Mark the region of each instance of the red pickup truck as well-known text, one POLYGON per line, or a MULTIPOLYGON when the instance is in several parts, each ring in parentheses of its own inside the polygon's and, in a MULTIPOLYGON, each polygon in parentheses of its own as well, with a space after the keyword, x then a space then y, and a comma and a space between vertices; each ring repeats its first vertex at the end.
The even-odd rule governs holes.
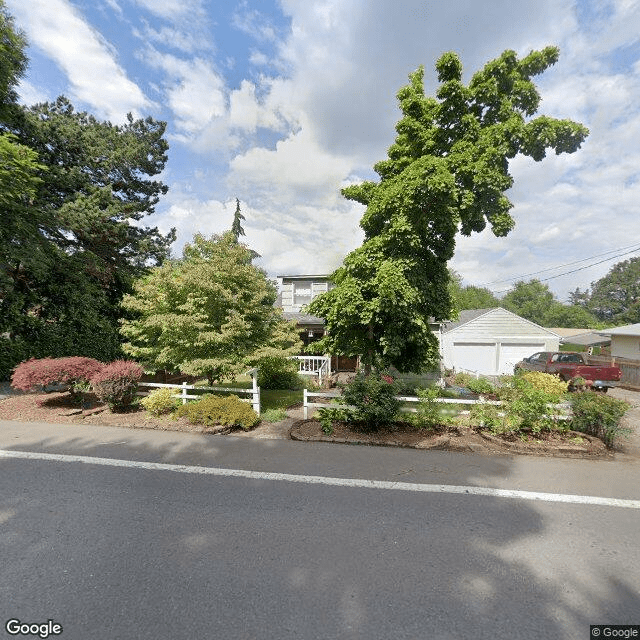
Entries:
POLYGON ((615 387, 623 374, 618 366, 604 366, 587 364, 582 354, 575 352, 539 352, 517 363, 514 369, 516 373, 520 370, 527 370, 538 371, 558 375, 563 381, 570 381, 575 378, 583 378, 586 382, 586 386, 605 392, 611 387, 615 387))

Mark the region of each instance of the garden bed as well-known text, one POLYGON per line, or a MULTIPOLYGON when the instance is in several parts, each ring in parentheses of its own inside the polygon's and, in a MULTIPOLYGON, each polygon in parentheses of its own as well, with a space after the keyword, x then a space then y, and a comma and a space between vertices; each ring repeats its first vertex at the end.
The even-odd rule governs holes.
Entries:
POLYGON ((525 440, 518 437, 500 437, 492 435, 488 430, 478 430, 466 427, 451 427, 433 430, 418 430, 414 426, 404 423, 399 423, 370 432, 364 431, 345 422, 334 422, 332 434, 326 434, 318 420, 311 419, 298 421, 291 429, 291 438, 295 440, 329 442, 381 446, 389 446, 496 454, 521 454, 566 457, 610 457, 612 454, 599 439, 578 432, 542 432, 525 440))

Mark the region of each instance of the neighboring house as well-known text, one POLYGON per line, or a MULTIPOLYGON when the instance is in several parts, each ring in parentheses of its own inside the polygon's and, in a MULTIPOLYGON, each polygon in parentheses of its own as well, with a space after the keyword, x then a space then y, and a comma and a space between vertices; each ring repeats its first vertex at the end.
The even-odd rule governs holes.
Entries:
POLYGON ((502 308, 461 311, 457 321, 444 323, 441 330, 440 341, 442 363, 444 368, 487 375, 508 375, 513 374, 514 365, 519 361, 540 351, 557 351, 559 347, 559 336, 555 333, 502 308))
POLYGON ((589 329, 565 328, 549 328, 550 331, 560 336, 560 344, 569 345, 576 345, 580 347, 608 347, 611 342, 610 337, 602 334, 602 332, 589 329))
POLYGON ((284 317, 288 320, 295 320, 300 330, 301 337, 305 345, 321 338, 324 334, 324 319, 304 313, 303 307, 308 304, 318 295, 325 292, 334 287, 328 275, 283 275, 277 277, 282 280, 281 290, 275 304, 282 309, 284 317))
POLYGON ((636 360, 640 360, 640 323, 638 323, 605 330, 599 332, 605 336, 610 336, 611 342, 611 356, 636 360))

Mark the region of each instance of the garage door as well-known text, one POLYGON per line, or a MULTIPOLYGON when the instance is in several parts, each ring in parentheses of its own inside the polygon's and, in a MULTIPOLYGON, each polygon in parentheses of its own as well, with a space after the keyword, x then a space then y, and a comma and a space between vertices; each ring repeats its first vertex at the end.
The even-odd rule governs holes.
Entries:
POLYGON ((496 343, 486 343, 454 342, 452 353, 452 363, 456 371, 463 371, 476 372, 489 375, 495 374, 496 368, 496 343))
POLYGON ((545 351, 545 342, 535 343, 501 343, 500 347, 499 368, 500 375, 509 375, 513 374, 514 365, 524 358, 532 355, 537 352, 545 351))

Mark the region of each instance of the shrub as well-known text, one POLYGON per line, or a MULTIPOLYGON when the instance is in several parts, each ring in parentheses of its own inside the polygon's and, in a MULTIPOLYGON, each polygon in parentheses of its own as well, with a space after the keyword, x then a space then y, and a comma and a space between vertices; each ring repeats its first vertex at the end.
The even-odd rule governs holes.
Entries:
POLYGON ((239 426, 246 430, 260 423, 260 418, 250 405, 244 402, 234 395, 223 397, 212 395, 205 395, 200 400, 188 403, 179 407, 176 412, 176 416, 185 416, 193 424, 202 424, 206 426, 220 425, 239 426))
POLYGON ((505 400, 505 412, 507 416, 507 421, 512 427, 508 430, 523 431, 529 431, 537 433, 543 430, 562 429, 568 428, 566 424, 560 426, 555 418, 559 415, 559 410, 550 405, 557 403, 559 399, 558 393, 550 393, 536 387, 524 376, 514 376, 512 390, 505 400))
POLYGON ((466 387, 470 381, 474 379, 472 375, 464 372, 460 372, 455 375, 453 379, 454 383, 459 386, 466 387))
POLYGON ((627 402, 605 396, 593 391, 586 391, 571 395, 571 403, 573 414, 573 418, 571 422, 571 428, 576 431, 582 432, 602 439, 606 446, 612 448, 618 438, 628 436, 632 431, 620 425, 621 419, 630 406, 627 402))
POLYGON ((373 373, 366 377, 362 374, 358 374, 350 383, 345 386, 343 394, 344 403, 355 406, 354 416, 356 420, 361 421, 369 428, 374 430, 383 424, 394 422, 400 408, 400 401, 395 398, 397 391, 394 379, 391 375, 384 373, 373 373))
POLYGON ((473 392, 477 394, 491 394, 495 393, 495 389, 494 385, 484 378, 471 378, 466 384, 466 388, 473 392))
POLYGON ((158 388, 149 393, 147 396, 142 398, 141 403, 144 408, 154 416, 158 416, 170 413, 180 405, 180 399, 176 397, 176 389, 168 388, 158 388))
POLYGON ((102 371, 106 365, 91 358, 77 356, 75 357, 32 359, 18 365, 14 370, 11 381, 12 387, 24 391, 29 391, 39 387, 55 384, 69 385, 72 397, 79 394, 91 378, 102 371))
POLYGON ((142 368, 136 362, 119 360, 109 364, 91 378, 91 386, 95 394, 102 402, 106 402, 111 410, 122 410, 129 406, 135 398, 138 384, 143 372, 142 368))
POLYGON ((410 420, 418 429, 434 429, 438 427, 450 425, 453 417, 447 414, 445 406, 436 400, 440 397, 440 391, 434 388, 425 390, 418 390, 417 394, 420 399, 416 413, 411 414, 410 420))
POLYGON ((354 419, 354 415, 351 410, 331 407, 321 407, 316 414, 321 426, 323 432, 328 435, 332 434, 334 430, 333 423, 336 422, 349 422, 354 419))
POLYGON ((302 388, 303 383, 298 373, 298 363, 294 360, 290 360, 284 357, 271 356, 261 359, 258 365, 258 385, 264 389, 285 389, 296 390, 302 388))
POLYGON ((568 391, 568 386, 567 382, 562 381, 558 376, 542 372, 534 371, 523 371, 519 376, 520 379, 524 379, 534 388, 544 392, 553 398, 553 402, 559 402, 568 391))

